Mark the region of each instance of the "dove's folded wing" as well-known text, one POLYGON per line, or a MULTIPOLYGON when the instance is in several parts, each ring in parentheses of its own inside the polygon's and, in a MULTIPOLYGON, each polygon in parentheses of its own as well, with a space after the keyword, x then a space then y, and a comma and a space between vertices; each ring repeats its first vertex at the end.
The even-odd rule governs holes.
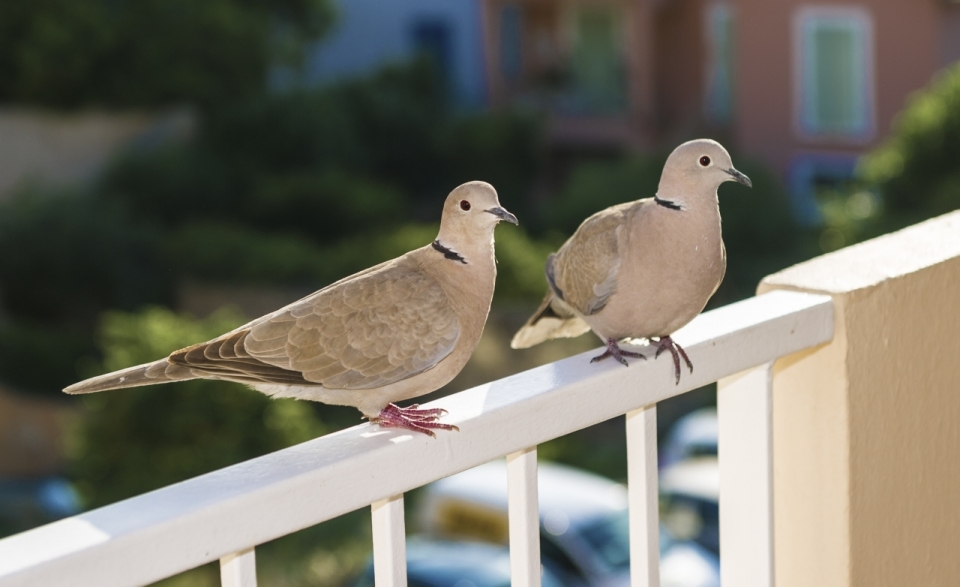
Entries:
POLYGON ((432 368, 452 352, 459 337, 460 327, 456 314, 444 291, 411 260, 402 259, 329 287, 252 324, 213 341, 172 354, 169 361, 229 378, 262 382, 306 385, 317 384, 329 389, 361 390, 381 387, 413 376, 432 368))
POLYGON ((620 241, 626 213, 633 202, 606 209, 588 218, 558 252, 548 260, 547 269, 548 280, 555 294, 567 304, 583 315, 591 315, 601 311, 618 287, 617 279, 620 266, 620 241))

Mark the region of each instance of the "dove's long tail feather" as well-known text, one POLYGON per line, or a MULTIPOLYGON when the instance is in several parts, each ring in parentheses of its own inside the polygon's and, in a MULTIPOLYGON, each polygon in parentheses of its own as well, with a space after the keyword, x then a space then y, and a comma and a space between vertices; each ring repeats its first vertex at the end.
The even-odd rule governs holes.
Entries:
POLYGON ((166 358, 154 362, 136 366, 91 378, 77 383, 65 388, 64 392, 71 394, 83 394, 115 389, 135 387, 196 378, 196 374, 190 368, 170 363, 166 358))
POLYGON ((552 290, 548 291, 541 305, 522 328, 516 333, 511 342, 511 347, 515 349, 528 348, 545 341, 556 338, 570 338, 579 336, 590 330, 589 326, 568 307, 563 301, 556 297, 552 290))

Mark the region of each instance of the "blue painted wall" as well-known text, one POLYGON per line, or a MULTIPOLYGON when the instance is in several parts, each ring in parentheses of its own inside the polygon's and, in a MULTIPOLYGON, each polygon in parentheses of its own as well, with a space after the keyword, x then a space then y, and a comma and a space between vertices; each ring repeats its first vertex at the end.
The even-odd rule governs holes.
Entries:
POLYGON ((408 60, 422 49, 435 55, 447 75, 453 94, 460 106, 477 107, 486 104, 486 86, 483 54, 480 0, 337 0, 338 18, 333 30, 309 53, 304 74, 306 83, 323 83, 369 73, 388 63, 408 60))

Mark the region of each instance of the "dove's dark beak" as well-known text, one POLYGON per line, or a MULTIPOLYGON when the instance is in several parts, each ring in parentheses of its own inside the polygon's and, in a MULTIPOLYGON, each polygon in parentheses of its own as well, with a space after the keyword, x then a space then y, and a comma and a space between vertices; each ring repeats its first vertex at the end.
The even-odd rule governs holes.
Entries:
POLYGON ((511 223, 518 226, 518 220, 515 215, 509 212, 505 209, 501 207, 494 207, 496 208, 487 209, 486 212, 490 213, 500 219, 511 223))
POLYGON ((748 187, 752 187, 752 183, 748 176, 739 171, 734 168, 731 168, 724 171, 733 177, 731 178, 737 182, 748 187))

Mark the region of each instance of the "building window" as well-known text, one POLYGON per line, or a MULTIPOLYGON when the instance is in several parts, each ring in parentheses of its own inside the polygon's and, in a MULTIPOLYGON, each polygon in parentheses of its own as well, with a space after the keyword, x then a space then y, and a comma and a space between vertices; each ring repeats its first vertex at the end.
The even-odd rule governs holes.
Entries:
POLYGON ((839 191, 847 191, 853 180, 857 157, 850 155, 805 153, 794 158, 791 163, 788 175, 789 190, 794 218, 802 225, 808 227, 821 227, 824 223, 824 215, 822 209, 825 200, 830 198, 832 193, 839 191))
POLYGON ((520 7, 516 5, 505 5, 500 12, 500 40, 499 53, 501 74, 507 79, 513 81, 519 78, 521 71, 522 40, 521 36, 522 24, 520 7))
POLYGON ((577 9, 574 18, 574 41, 571 67, 575 89, 575 109, 585 113, 603 114, 622 111, 626 105, 624 65, 621 53, 621 40, 619 35, 622 19, 614 10, 596 7, 577 9))
POLYGON ((446 83, 451 82, 453 64, 451 27, 446 20, 431 18, 422 18, 414 21, 411 32, 412 42, 415 54, 424 55, 430 59, 437 72, 446 83))
POLYGON ((872 44, 872 29, 869 15, 861 9, 808 8, 800 11, 796 23, 799 99, 798 120, 801 133, 808 135, 848 137, 868 139, 873 131, 872 44))
POLYGON ((719 2, 709 6, 706 13, 707 55, 707 71, 705 107, 707 119, 716 124, 728 124, 733 118, 733 92, 735 57, 734 52, 734 25, 733 12, 729 4, 719 2))

